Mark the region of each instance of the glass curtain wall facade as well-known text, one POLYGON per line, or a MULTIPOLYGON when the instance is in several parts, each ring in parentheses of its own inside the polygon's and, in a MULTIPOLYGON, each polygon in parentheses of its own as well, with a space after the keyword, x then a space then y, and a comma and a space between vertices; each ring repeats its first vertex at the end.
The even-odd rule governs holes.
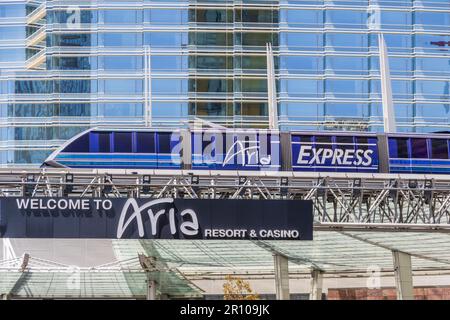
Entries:
POLYGON ((281 130, 336 130, 383 131, 378 40, 379 31, 383 32, 388 48, 396 117, 399 132, 424 132, 450 130, 450 2, 446 0, 245 0, 238 1, 214 0, 119 0, 75 1, 26 0, 21 1, 2 1, 0 6, 0 76, 1 133, 0 166, 39 164, 52 150, 77 133, 90 127, 145 127, 151 122, 153 126, 182 127, 197 116, 229 127, 267 127, 268 119, 266 53, 266 43, 273 45, 279 121, 281 130), (373 7, 381 8, 380 30, 373 30, 369 24, 373 7))

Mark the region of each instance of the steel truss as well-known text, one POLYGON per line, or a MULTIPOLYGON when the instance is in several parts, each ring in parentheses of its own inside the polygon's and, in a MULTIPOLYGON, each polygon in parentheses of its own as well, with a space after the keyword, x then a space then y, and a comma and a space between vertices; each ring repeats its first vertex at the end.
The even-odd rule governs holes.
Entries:
POLYGON ((154 198, 169 197, 182 198, 219 199, 303 199, 313 201, 315 224, 315 229, 351 229, 392 230, 397 229, 419 231, 450 231, 450 176, 442 175, 416 175, 344 173, 282 172, 217 171, 155 170, 110 170, 29 169, 25 170, 0 170, 0 196, 7 197, 17 196, 52 197, 131 197, 154 198))

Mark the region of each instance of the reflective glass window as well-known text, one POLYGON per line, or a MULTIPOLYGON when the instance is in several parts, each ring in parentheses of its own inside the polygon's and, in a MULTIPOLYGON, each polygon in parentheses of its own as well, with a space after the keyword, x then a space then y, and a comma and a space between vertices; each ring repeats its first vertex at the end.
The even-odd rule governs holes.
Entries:
POLYGON ((151 58, 151 69, 154 70, 183 70, 187 68, 187 57, 185 56, 178 56, 172 55, 168 56, 152 55, 151 58))
POLYGON ((190 67, 193 67, 199 69, 229 69, 233 68, 233 59, 232 57, 222 56, 191 56, 190 59, 190 67))
POLYGON ((446 139, 430 139, 431 141, 431 158, 434 159, 447 159, 449 158, 448 147, 448 140, 446 139))
POLYGON ((415 14, 415 21, 416 25, 420 25, 421 26, 425 29, 436 29, 440 30, 443 26, 447 26, 447 28, 450 24, 450 13, 446 12, 434 12, 416 11, 415 14))
POLYGON ((280 56, 280 62, 281 68, 289 71, 289 73, 305 73, 316 72, 323 69, 323 58, 315 56, 300 56, 294 55, 296 56, 280 56))
POLYGON ((22 26, 1 26, 0 29, 0 40, 14 40, 25 39, 25 28, 22 26))
POLYGON ((327 79, 325 84, 326 88, 326 93, 331 94, 337 96, 363 96, 368 94, 368 82, 364 80, 353 80, 331 79, 327 79))
POLYGON ((320 27, 323 23, 323 12, 320 10, 305 10, 285 9, 281 9, 280 12, 280 18, 281 22, 285 23, 290 26, 295 27, 303 27, 301 28, 310 27, 320 27))
POLYGON ((151 24, 156 25, 178 25, 187 23, 187 11, 180 9, 158 9, 155 8, 151 9, 145 9, 145 21, 151 24))
POLYGON ((142 60, 143 60, 141 56, 107 56, 103 57, 103 66, 105 70, 140 70, 143 68, 142 64, 142 60))
POLYGON ((152 91, 153 93, 162 94, 169 94, 174 95, 183 93, 187 93, 187 80, 183 79, 152 79, 152 91))
POLYGON ((120 102, 122 103, 105 103, 99 104, 99 116, 112 117, 135 117, 142 116, 143 112, 143 103, 120 102))
POLYGON ((381 14, 381 24, 383 29, 395 29, 404 30, 411 29, 412 21, 412 16, 410 12, 400 11, 395 11, 391 10, 393 11, 382 11, 381 14))
POLYGON ((52 34, 48 39, 48 47, 55 46, 65 46, 84 47, 94 45, 92 46, 96 46, 95 35, 89 34, 88 33, 84 34, 72 34, 66 33, 64 34, 52 34))
POLYGON ((156 118, 160 117, 163 118, 163 117, 170 118, 183 117, 187 115, 187 106, 185 103, 169 102, 153 102, 152 105, 152 116, 156 118))
POLYGON ((333 48, 335 50, 340 51, 338 50, 349 51, 366 51, 368 44, 368 36, 365 34, 336 33, 335 33, 326 33, 326 45, 333 48))
POLYGON ((362 11, 350 10, 326 10, 326 24, 331 25, 336 28, 360 28, 366 26, 367 18, 367 10, 362 11))
POLYGON ((105 93, 114 95, 117 94, 122 94, 127 93, 131 94, 138 93, 142 93, 143 89, 143 80, 123 79, 105 79, 104 82, 104 89, 105 93))
POLYGON ((348 74, 360 74, 368 72, 368 59, 365 57, 360 57, 338 56, 326 56, 326 69, 331 71, 337 74, 341 73, 348 74))
POLYGON ((114 145, 113 143, 114 148, 113 152, 122 153, 131 153, 132 151, 132 133, 130 132, 115 132, 114 135, 114 145))
POLYGON ((411 157, 414 158, 428 158, 427 145, 427 139, 419 138, 412 138, 411 141, 411 157))
POLYGON ((282 79, 280 82, 280 93, 286 93, 290 96, 313 97, 321 97, 323 94, 323 81, 319 80, 297 79, 282 79))
POLYGON ((142 44, 142 34, 140 33, 133 33, 129 32, 131 33, 107 33, 103 34, 103 45, 107 47, 132 47, 141 46, 142 44))
POLYGON ((231 10, 221 9, 191 9, 190 12, 190 20, 202 23, 222 23, 233 22, 233 13, 231 10))
POLYGON ((323 43, 323 35, 320 33, 294 33, 291 32, 287 33, 282 33, 281 35, 280 44, 287 47, 292 50, 317 50, 322 49, 323 43))
POLYGON ((95 89, 92 85, 92 84, 96 84, 96 81, 86 80, 56 80, 54 88, 55 92, 62 93, 88 93, 95 89))
POLYGON ((136 152, 139 153, 154 153, 156 152, 155 143, 155 133, 151 132, 136 132, 136 152))
POLYGON ((0 18, 25 17, 25 5, 22 3, 19 4, 0 4, 0 18))
POLYGON ((103 13, 104 23, 107 24, 131 24, 129 25, 140 23, 142 22, 142 11, 140 10, 126 10, 120 9, 122 10, 104 10, 103 13))
POLYGON ((156 47, 178 47, 187 44, 186 37, 186 33, 178 32, 148 32, 144 34, 144 44, 156 47))

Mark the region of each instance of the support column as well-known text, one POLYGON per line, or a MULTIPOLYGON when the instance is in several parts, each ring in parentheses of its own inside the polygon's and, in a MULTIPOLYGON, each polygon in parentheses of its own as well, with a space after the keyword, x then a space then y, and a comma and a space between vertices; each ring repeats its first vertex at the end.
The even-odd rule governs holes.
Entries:
POLYGON ((156 281, 148 279, 147 282, 147 300, 157 300, 156 285, 157 285, 156 281))
POLYGON ((275 276, 276 298, 278 300, 290 300, 289 283, 288 259, 286 256, 275 254, 274 257, 275 276))
POLYGON ((400 300, 414 300, 413 287, 413 282, 411 260, 411 256, 408 254, 400 251, 396 251, 392 251, 393 256, 394 268, 396 285, 397 299, 400 300))
POLYGON ((311 283, 310 300, 320 300, 322 299, 323 281, 323 271, 315 269, 314 268, 311 272, 311 283))

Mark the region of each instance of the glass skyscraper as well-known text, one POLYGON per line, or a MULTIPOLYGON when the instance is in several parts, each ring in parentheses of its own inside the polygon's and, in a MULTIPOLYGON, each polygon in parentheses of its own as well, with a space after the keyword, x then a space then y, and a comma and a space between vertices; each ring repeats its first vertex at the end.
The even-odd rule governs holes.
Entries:
POLYGON ((0 99, 1 133, 0 166, 39 164, 54 149, 77 133, 90 127, 141 127, 150 126, 183 127, 197 117, 229 127, 267 127, 268 119, 267 68, 266 46, 269 42, 273 47, 276 81, 276 93, 280 130, 336 130, 383 131, 379 61, 378 34, 382 32, 387 43, 397 126, 401 132, 429 132, 450 130, 450 0, 444 0, 175 0, 46 0, 1 0, 0 5, 0 99), (380 8, 380 27, 372 29, 369 22, 374 8, 380 8))

